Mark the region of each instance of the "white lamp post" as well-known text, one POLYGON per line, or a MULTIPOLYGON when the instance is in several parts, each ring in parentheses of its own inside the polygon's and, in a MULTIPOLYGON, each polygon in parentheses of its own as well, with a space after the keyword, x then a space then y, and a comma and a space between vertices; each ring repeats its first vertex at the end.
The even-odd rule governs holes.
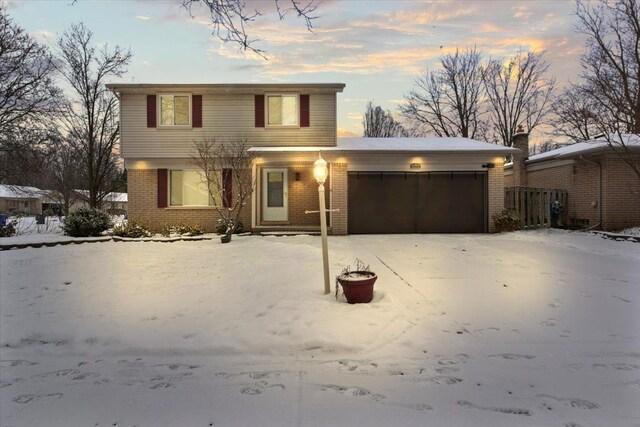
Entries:
POLYGON ((322 247, 324 276, 324 289, 326 295, 330 293, 328 253, 327 231, 326 218, 326 213, 324 184, 328 175, 327 161, 323 160, 319 152, 319 157, 314 164, 314 176, 319 185, 318 189, 319 195, 319 208, 321 228, 322 247))

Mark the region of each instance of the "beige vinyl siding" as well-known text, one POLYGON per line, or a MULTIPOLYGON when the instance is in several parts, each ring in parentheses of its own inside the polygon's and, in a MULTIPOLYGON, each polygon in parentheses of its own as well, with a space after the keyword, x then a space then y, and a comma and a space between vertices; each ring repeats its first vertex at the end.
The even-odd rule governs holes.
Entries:
POLYGON ((299 146, 303 145, 332 146, 336 144, 336 93, 311 93, 310 98, 310 127, 279 128, 275 127, 255 128, 254 94, 203 94, 203 127, 190 129, 146 128, 146 94, 121 93, 121 103, 122 157, 127 158, 188 158, 194 141, 204 136, 225 139, 237 137, 246 138, 250 146, 299 146))

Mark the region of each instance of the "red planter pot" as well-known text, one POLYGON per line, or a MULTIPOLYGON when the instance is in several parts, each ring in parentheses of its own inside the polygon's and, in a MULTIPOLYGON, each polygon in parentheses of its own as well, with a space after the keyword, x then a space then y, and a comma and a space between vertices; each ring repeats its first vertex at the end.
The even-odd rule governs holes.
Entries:
POLYGON ((377 274, 370 272, 354 272, 350 273, 361 277, 338 277, 337 280, 341 285, 348 303, 352 304, 359 303, 369 303, 373 298, 373 292, 374 284, 377 279, 377 274))

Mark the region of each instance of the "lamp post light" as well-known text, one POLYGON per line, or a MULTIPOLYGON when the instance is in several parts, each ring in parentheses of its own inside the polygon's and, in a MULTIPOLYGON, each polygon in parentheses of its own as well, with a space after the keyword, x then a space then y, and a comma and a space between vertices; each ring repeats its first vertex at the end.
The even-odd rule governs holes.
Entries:
POLYGON ((319 185, 318 189, 319 197, 319 207, 321 230, 323 262, 324 280, 324 289, 326 295, 330 293, 329 271, 328 252, 327 229, 326 218, 325 193, 324 184, 328 175, 327 162, 322 158, 319 152, 319 157, 314 164, 314 176, 319 185))

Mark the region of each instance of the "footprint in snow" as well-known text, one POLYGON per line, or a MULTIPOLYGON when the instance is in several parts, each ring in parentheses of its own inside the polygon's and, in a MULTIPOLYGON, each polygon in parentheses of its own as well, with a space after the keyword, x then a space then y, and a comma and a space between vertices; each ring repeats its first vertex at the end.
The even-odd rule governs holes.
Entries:
POLYGON ((476 405, 470 402, 461 400, 457 402, 460 406, 472 409, 476 409, 501 413, 517 415, 526 416, 530 416, 534 413, 529 409, 513 408, 508 408, 496 407, 482 406, 476 405))
POLYGON ((470 357, 466 354, 457 354, 457 355, 449 357, 445 357, 438 360, 437 363, 440 365, 446 366, 462 364, 466 363, 466 360, 470 357))
POLYGON ((38 365, 38 363, 29 361, 27 360, 18 359, 16 360, 0 360, 0 366, 3 367, 14 367, 23 365, 30 366, 38 365))
POLYGON ((375 401, 386 399, 386 396, 379 394, 373 394, 368 390, 364 388, 356 386, 343 386, 332 384, 318 384, 314 387, 322 391, 331 391, 339 393, 345 395, 350 395, 356 397, 366 397, 371 399, 375 401))
POLYGON ((541 326, 550 327, 556 326, 557 324, 557 320, 553 319, 549 319, 540 323, 541 326))
POLYGON ((536 396, 546 399, 550 399, 569 407, 581 409, 585 409, 589 410, 591 409, 595 409, 599 407, 598 405, 592 402, 586 400, 574 398, 561 398, 550 395, 544 394, 539 394, 536 396))
POLYGON ((80 374, 80 371, 76 369, 64 369, 55 371, 43 373, 31 376, 30 378, 35 379, 55 378, 64 377, 71 375, 76 375, 80 374))
POLYGON ((17 403, 26 404, 34 401, 47 399, 54 398, 58 399, 63 397, 63 393, 52 393, 46 394, 41 393, 37 394, 26 394, 17 396, 11 400, 17 403))
POLYGON ((525 354, 518 354, 506 353, 503 353, 499 354, 495 354, 487 356, 489 357, 497 357, 509 360, 532 359, 536 358, 534 357, 536 356, 525 354))
POLYGON ((463 381, 461 378, 447 376, 441 375, 443 376, 437 376, 429 377, 422 379, 421 377, 420 381, 424 381, 429 382, 440 385, 451 385, 459 383, 463 381))

